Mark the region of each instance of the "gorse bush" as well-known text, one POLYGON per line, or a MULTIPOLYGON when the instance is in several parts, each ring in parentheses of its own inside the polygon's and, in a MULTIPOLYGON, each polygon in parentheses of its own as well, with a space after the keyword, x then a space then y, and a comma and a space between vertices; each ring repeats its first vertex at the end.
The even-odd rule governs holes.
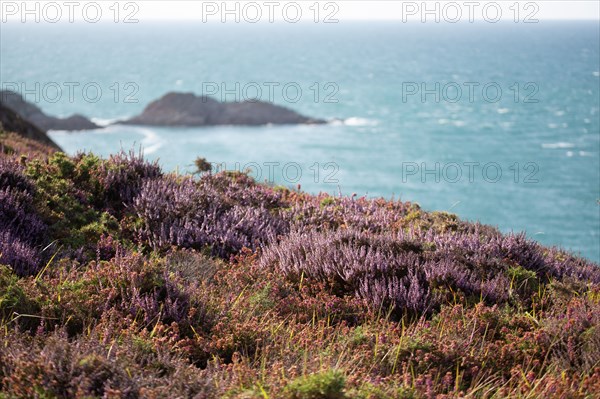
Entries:
POLYGON ((134 220, 128 219, 124 214, 146 179, 156 178, 162 174, 157 165, 144 161, 141 155, 120 153, 104 161, 92 154, 79 154, 72 158, 58 152, 45 160, 34 160, 28 163, 24 172, 33 182, 36 188, 33 198, 36 208, 42 219, 49 227, 47 234, 47 241, 56 243, 56 247, 66 254, 76 254, 80 260, 88 260, 94 257, 97 243, 103 235, 122 236, 133 230, 134 220))
POLYGON ((17 276, 8 266, 0 265, 0 287, 3 287, 0 291, 0 320, 13 319, 21 314, 34 314, 39 312, 40 308, 38 304, 27 296, 23 289, 23 282, 17 276))
POLYGON ((559 397, 590 398, 600 391, 600 266, 556 248, 545 247, 521 234, 503 234, 493 227, 463 221, 448 213, 423 211, 416 203, 309 193, 259 184, 246 174, 225 172, 194 177, 163 173, 156 163, 146 162, 140 154, 122 152, 105 160, 87 152, 72 157, 50 151, 31 161, 18 151, 34 148, 11 137, 10 148, 0 153, 0 398, 344 398, 559 397))
POLYGON ((344 399, 346 397, 343 391, 345 386, 345 378, 342 373, 335 370, 302 377, 291 382, 286 388, 286 396, 292 399, 344 399))

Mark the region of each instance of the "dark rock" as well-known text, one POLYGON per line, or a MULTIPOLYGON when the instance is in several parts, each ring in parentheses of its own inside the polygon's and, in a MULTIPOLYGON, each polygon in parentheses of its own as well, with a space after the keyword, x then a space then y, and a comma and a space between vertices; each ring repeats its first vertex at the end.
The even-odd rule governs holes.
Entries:
POLYGON ((75 115, 65 118, 57 118, 44 114, 39 107, 24 100, 20 94, 10 91, 0 91, 0 102, 6 107, 12 110, 23 118, 36 126, 42 131, 55 130, 85 130, 98 128, 100 127, 83 116, 79 115, 75 115))
POLYGON ((0 130, 4 130, 8 132, 13 132, 28 139, 34 140, 59 151, 62 149, 55 143, 40 129, 23 118, 11 109, 0 103, 0 130))
POLYGON ((152 102, 145 108, 142 114, 125 121, 118 122, 124 124, 162 126, 206 126, 229 125, 242 125, 253 126, 271 124, 318 124, 325 123, 325 121, 306 117, 284 107, 261 101, 253 101, 222 103, 205 96, 197 96, 192 93, 168 93, 159 99, 152 102))

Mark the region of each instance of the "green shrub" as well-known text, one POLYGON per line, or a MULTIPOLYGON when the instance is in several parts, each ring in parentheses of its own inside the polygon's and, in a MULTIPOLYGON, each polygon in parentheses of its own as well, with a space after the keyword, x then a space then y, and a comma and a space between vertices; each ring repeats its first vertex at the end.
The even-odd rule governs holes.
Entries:
POLYGON ((36 327, 39 323, 39 319, 29 317, 37 314, 40 308, 37 303, 27 296, 20 284, 20 279, 13 272, 10 267, 4 265, 0 265, 0 319, 10 320, 18 317, 21 326, 27 328, 36 327), (27 315, 22 317, 18 315, 27 315))
POLYGON ((286 397, 290 399, 342 399, 347 397, 344 395, 345 381, 343 374, 335 370, 300 377, 291 382, 285 389, 286 397))
POLYGON ((350 391, 348 395, 350 399, 413 399, 417 397, 414 389, 402 387, 394 389, 384 389, 383 387, 379 387, 369 383, 366 383, 357 390, 350 391))
POLYGON ((531 296, 531 294, 539 289, 540 282, 535 271, 528 270, 517 264, 517 265, 510 267, 507 272, 509 278, 511 282, 511 295, 516 294, 523 298, 527 298, 531 296))
POLYGON ((327 206, 335 204, 335 198, 331 197, 326 197, 321 200, 320 205, 321 208, 327 207, 327 206))

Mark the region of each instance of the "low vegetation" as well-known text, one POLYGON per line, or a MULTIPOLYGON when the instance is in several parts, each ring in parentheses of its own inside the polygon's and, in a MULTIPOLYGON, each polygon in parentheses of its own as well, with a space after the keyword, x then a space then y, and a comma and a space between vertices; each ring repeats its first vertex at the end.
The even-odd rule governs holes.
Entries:
POLYGON ((309 194, 290 189, 259 184, 243 173, 202 173, 199 177, 169 174, 133 153, 119 153, 104 160, 90 153, 69 157, 3 132, 0 160, 0 398, 269 398, 324 399, 564 397, 593 398, 600 390, 600 266, 559 249, 545 247, 521 234, 503 234, 493 227, 462 221, 452 214, 422 211, 417 204, 397 201, 309 194))

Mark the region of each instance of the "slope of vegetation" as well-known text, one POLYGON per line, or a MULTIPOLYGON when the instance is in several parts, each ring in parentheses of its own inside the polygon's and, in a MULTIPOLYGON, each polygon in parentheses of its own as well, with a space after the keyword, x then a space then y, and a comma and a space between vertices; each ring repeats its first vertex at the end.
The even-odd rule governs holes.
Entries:
POLYGON ((205 174, 199 178, 169 174, 135 154, 120 153, 104 160, 90 153, 71 157, 44 149, 10 134, 0 132, 3 144, 0 159, 0 398, 220 398, 293 398, 297 399, 479 397, 546 397, 593 398, 600 390, 600 266, 555 248, 544 247, 521 234, 502 234, 493 227, 465 222, 451 214, 423 211, 417 204, 379 199, 312 195, 284 188, 261 185, 242 173, 205 174))

